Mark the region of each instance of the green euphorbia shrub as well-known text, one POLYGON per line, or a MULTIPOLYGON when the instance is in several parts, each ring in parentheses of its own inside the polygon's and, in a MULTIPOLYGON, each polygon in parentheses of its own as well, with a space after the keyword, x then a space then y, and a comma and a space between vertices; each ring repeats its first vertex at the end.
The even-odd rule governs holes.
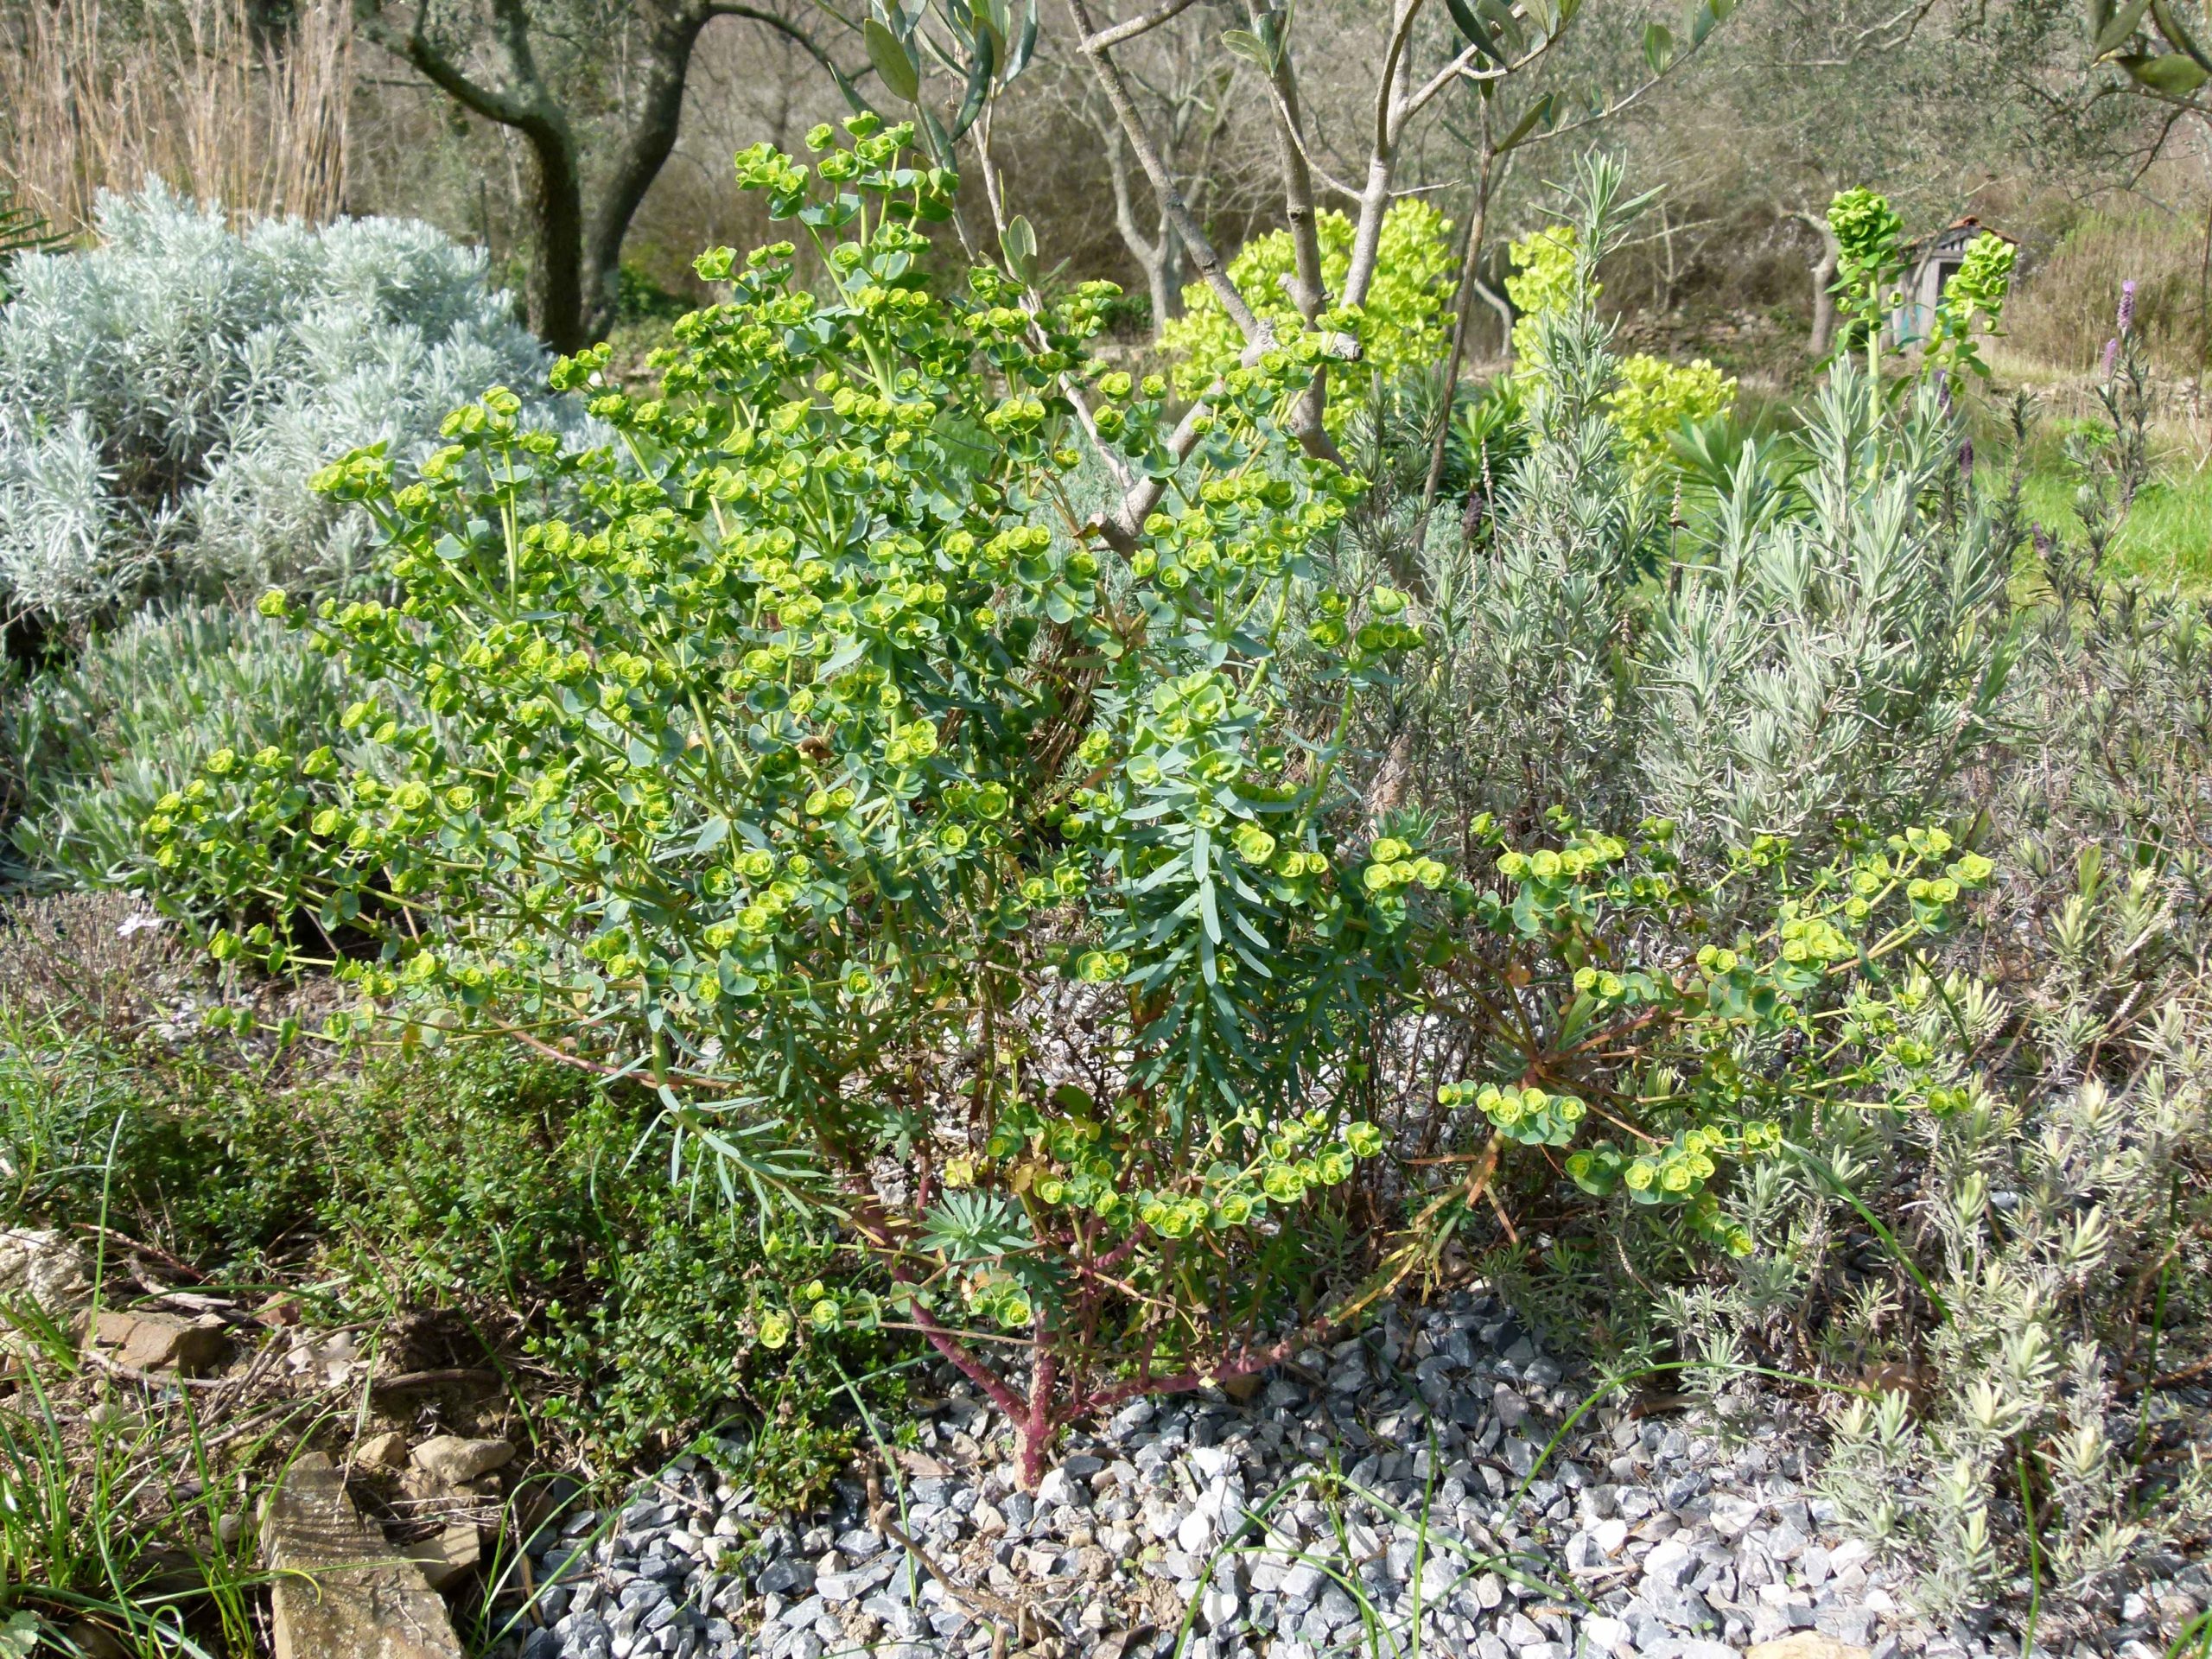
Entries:
POLYGON ((1618 384, 1605 399, 1611 420, 1618 434, 1632 478, 1648 483, 1662 473, 1674 456, 1672 440, 1679 431, 1726 416, 1734 407, 1738 382, 1700 357, 1684 365, 1647 353, 1635 353, 1620 361, 1618 384))
MULTIPOLYGON (((1374 281, 1362 307, 1350 320, 1362 347, 1357 366, 1338 371, 1332 381, 1379 379, 1387 385, 1408 374, 1429 372, 1444 354, 1452 319, 1445 308, 1453 271, 1450 221, 1427 202, 1410 198, 1390 206, 1382 219, 1374 281)), ((1174 386, 1184 397, 1198 397, 1217 378, 1236 365, 1247 345, 1211 287, 1202 282, 1185 289, 1185 314, 1162 329, 1162 344, 1174 359, 1174 386)), ((1304 327, 1286 287, 1296 267, 1294 239, 1286 229, 1248 241, 1230 264, 1229 277, 1262 319, 1286 339, 1304 327)), ((1332 293, 1340 292, 1350 267, 1355 226, 1344 214, 1325 210, 1316 217, 1324 282, 1332 293)), ((1358 399, 1337 396, 1324 414, 1331 436, 1341 438, 1358 399)))
POLYGON ((1334 1193, 1382 1138, 1360 1119, 1346 1033, 1401 997, 1430 920, 1473 893, 1414 848, 1367 880, 1327 828, 1339 731, 1288 721, 1278 654, 1295 630, 1328 652, 1345 710, 1420 635, 1399 594, 1324 592, 1307 555, 1362 486, 1299 448, 1287 425, 1320 348, 1301 339, 1228 373, 1189 459, 1171 456, 1161 397, 1085 359, 1109 286, 1089 283, 1042 313, 991 268, 949 293, 931 282, 923 223, 950 212, 952 177, 906 163, 908 131, 855 117, 813 170, 761 146, 740 156, 740 178, 816 242, 830 276, 820 296, 796 285, 791 244, 699 261, 732 297, 677 322, 656 397, 607 390, 603 348, 558 365, 620 445, 576 453, 521 426, 505 392, 455 413, 417 481, 398 488, 380 453, 358 453, 322 481, 383 526, 398 602, 329 603, 300 620, 368 685, 342 724, 385 764, 335 766, 330 751, 228 757, 161 809, 166 868, 219 872, 283 912, 217 953, 285 965, 308 918, 377 947, 335 967, 361 994, 336 1030, 517 1036, 652 1086, 680 1138, 721 1153, 731 1174, 838 1211, 895 1287, 883 1300, 810 1283, 754 1327, 765 1347, 855 1320, 916 1327, 1020 1422, 1029 1475, 1059 1425, 1113 1399, 1260 1368, 1285 1316, 1309 1311, 1334 1193), (1133 542, 1112 548, 1069 495, 1077 456, 1070 382, 1087 386, 1096 431, 1126 468, 1171 480, 1133 542), (1058 1067, 1035 1032, 1047 1004, 1071 1010, 1085 1071, 1058 1067))
POLYGON ((1468 909, 1455 950, 1434 953, 1427 1002, 1438 1018, 1442 1051, 1472 1061, 1436 1090, 1458 1159, 1476 1161, 1474 1182, 1444 1192, 1402 1255, 1433 1258, 1515 1146, 1547 1158, 1584 1192, 1669 1231, 1678 1243, 1746 1255, 1756 1243, 1720 1201, 1732 1168, 1783 1152, 1787 1128, 1815 1105, 1858 1105, 1885 1115, 1953 1110, 1955 1093, 1896 1001, 1922 943, 1949 928, 1961 899, 1988 881, 1993 866, 1940 830, 1914 830, 1859 849, 1813 874, 1796 869, 1787 841, 1759 836, 1718 881, 1691 880, 1674 849, 1675 825, 1647 818, 1632 840, 1579 827, 1554 811, 1560 844, 1529 850, 1506 846, 1485 815, 1471 827, 1496 853, 1496 878, 1468 909))

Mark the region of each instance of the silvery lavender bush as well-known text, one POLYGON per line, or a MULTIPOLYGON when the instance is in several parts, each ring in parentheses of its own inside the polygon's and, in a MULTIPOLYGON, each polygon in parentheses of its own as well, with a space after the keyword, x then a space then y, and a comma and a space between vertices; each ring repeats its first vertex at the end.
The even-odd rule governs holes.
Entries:
MULTIPOLYGON (((1678 819, 1685 861, 1712 864, 1768 836, 1802 854, 1919 820, 1952 824, 2000 863, 1999 889, 1948 939, 1929 943, 1890 984, 1896 1007, 1840 1011, 1886 1058, 1839 1101, 1800 1103, 1783 1155, 1745 1169, 1726 1192, 1727 1218, 1759 1248, 1726 1261, 1656 1230, 1583 1213, 1564 1180, 1502 1192, 1508 1209, 1546 1217, 1548 1247, 1487 1256, 1527 1308, 1631 1370, 1671 1355, 1724 1407, 1751 1391, 1754 1364, 1820 1380, 1805 1395, 1832 1407, 1822 1483, 1848 1522, 1916 1569, 1918 1599, 1931 1615, 2024 1627, 2033 1586, 2047 1637, 2107 1625, 2129 1571, 2212 1522, 2212 1490, 2196 1457, 2212 1427, 2175 1389, 2212 1356, 2212 1008, 2205 1004, 2204 826, 2212 821, 2212 629, 2189 600, 2112 580, 2095 561, 2133 497, 2141 413, 2123 359, 2110 379, 2113 441, 2085 454, 2084 526, 2068 537, 2044 534, 1961 467, 1964 410, 1931 365, 1877 391, 1862 356, 1836 364, 1788 447, 1746 442, 1722 477, 1638 493, 1599 423, 1611 346, 1604 321, 1580 304, 1543 320, 1550 372, 1528 387, 1531 447, 1490 499, 1482 537, 1382 499, 1347 524, 1345 584, 1419 563, 1428 640, 1366 731, 1370 808, 1414 806, 1463 826, 1487 813, 1527 834, 1554 808, 1624 832, 1649 815, 1678 819), (2031 536, 2045 581, 2017 608, 2007 582, 2031 536)), ((1579 244, 1601 255, 1607 229, 1586 179, 1579 244)))
POLYGON ((1849 1523, 1918 1567, 1918 1596, 1929 1613, 2060 1642, 2108 1628, 2132 1573, 2154 1573, 2212 1526, 2212 1420, 2187 1390, 2212 1368, 2212 1007, 2202 995, 2212 941, 2203 845, 2212 792, 2212 632, 2192 599, 2111 569, 2107 560, 2147 470, 2147 385, 2123 291, 2099 442, 2076 444, 2078 525, 2032 526, 2018 656, 1994 732, 1952 783, 1952 813, 1977 814, 2003 874, 1973 925, 1921 966, 1892 1051, 1920 1072, 1927 1112, 1808 1113, 1796 1141, 1808 1156, 1760 1171, 1735 1193, 1735 1219, 1775 1248, 1662 1300, 1660 1321, 1683 1351, 1710 1358, 1716 1388, 1746 1359, 1795 1366, 1860 1392, 1836 1395, 1823 1484, 1849 1523))
POLYGON ((1648 728, 1637 757, 1649 806, 1732 842, 1768 834, 1805 842, 1855 823, 1881 827, 1921 819, 1965 761, 1992 738, 2012 657, 2005 584, 2012 552, 1991 512, 1952 494, 1961 439, 1937 385, 1924 378, 1897 409, 1849 358, 1840 359, 1807 413, 1801 442, 1810 464, 1780 483, 1750 447, 1694 543, 1677 547, 1678 574, 1653 612, 1641 670, 1648 728))
POLYGON ((1592 161, 1565 210, 1575 229, 1574 300, 1531 320, 1541 336, 1539 367, 1518 377, 1529 444, 1495 491, 1481 537, 1465 536, 1456 512, 1423 516, 1382 479, 1342 550, 1348 582, 1419 566, 1430 637, 1367 742, 1378 777, 1401 765, 1412 781, 1381 790, 1526 829, 1554 805, 1620 833, 1650 816, 1675 820, 1685 855, 1709 867, 1762 836, 1784 838, 1816 860, 1853 835, 1923 821, 1994 732, 2013 652, 2005 582, 2019 531, 1958 477, 1961 422, 1934 369, 1892 398, 1857 357, 1838 361, 1790 445, 1746 441, 1719 486, 1688 500, 1677 475, 1639 474, 1626 464, 1604 401, 1618 374, 1611 327, 1594 307, 1594 268, 1630 222, 1617 165, 1592 161))
MULTIPOLYGON (((0 582, 8 611, 72 625, 149 597, 330 585, 359 568, 365 521, 313 495, 307 480, 322 463, 361 444, 383 442, 403 470, 429 450, 443 415, 496 384, 540 387, 546 366, 541 347, 512 319, 507 297, 486 286, 483 257, 420 222, 346 219, 322 227, 269 220, 233 233, 215 208, 188 202, 154 181, 136 196, 104 198, 98 246, 78 251, 24 253, 10 268, 10 296, 0 314, 0 582)), ((542 397, 531 405, 538 422, 573 418, 542 397)))

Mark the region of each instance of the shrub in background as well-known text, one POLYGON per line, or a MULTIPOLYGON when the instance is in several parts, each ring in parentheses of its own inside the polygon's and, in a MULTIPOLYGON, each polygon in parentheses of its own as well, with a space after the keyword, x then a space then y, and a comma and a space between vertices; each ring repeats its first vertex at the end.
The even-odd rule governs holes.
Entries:
MULTIPOLYGON (((149 869, 143 827, 162 799, 188 787, 207 760, 219 753, 248 756, 272 748, 289 754, 320 742, 352 697, 338 664, 300 648, 287 629, 269 619, 214 604, 143 613, 91 640, 70 663, 31 679, 14 703, 8 733, 18 817, 10 834, 16 853, 38 880, 65 879, 92 886, 137 883, 149 869)), ((236 893, 233 901, 251 910, 259 902, 251 893, 236 893)), ((311 797, 327 792, 311 782, 311 797)))
POLYGON ((1602 165, 1585 184, 1604 209, 1543 245, 1569 262, 1547 276, 1545 305, 1530 317, 1539 371, 1520 371, 1529 445, 1489 502, 1480 546, 1433 523, 1419 554, 1438 620, 1398 721, 1426 722, 1424 795, 1499 815, 1525 833, 1545 803, 1574 802, 1581 819, 1622 834, 1647 815, 1677 820, 1686 855, 1707 867, 1763 834, 1783 837, 1819 864, 1852 827, 1923 823, 1953 775, 1993 734, 2012 657, 2005 581, 2022 528, 1998 505, 1975 498, 1959 471, 1962 429, 1930 367, 1898 400, 1878 390, 1854 359, 1839 362, 1789 449, 1746 440, 1716 492, 1692 494, 1679 524, 1635 446, 1620 441, 1622 368, 1595 305, 1594 267, 1624 223, 1617 174, 1602 165))
MULTIPOLYGON (((327 584, 357 566, 366 520, 313 494, 306 482, 316 467, 353 448, 379 442, 404 473, 428 449, 442 414, 495 383, 533 387, 543 380, 542 352, 483 280, 482 257, 420 223, 345 219, 319 227, 273 219, 234 234, 214 209, 185 202, 155 183, 136 196, 103 198, 99 245, 84 251, 24 253, 10 265, 10 297, 0 315, 0 575, 10 609, 73 623, 149 594, 203 595, 231 587, 327 584)), ((533 403, 533 419, 556 419, 553 407, 533 403)))
POLYGON ((1634 353, 1620 362, 1618 385, 1606 395, 1607 407, 1630 457, 1631 474, 1641 483, 1649 483, 1663 471, 1674 457, 1672 440, 1682 428, 1725 417, 1734 407, 1737 383, 1702 358, 1681 365, 1647 353, 1634 353))
MULTIPOLYGON (((1444 353, 1452 317, 1444 310, 1454 267, 1448 219, 1425 201, 1409 197, 1388 209, 1381 229, 1376 276, 1357 328, 1362 348, 1358 365, 1338 371, 1325 420, 1332 436, 1341 439, 1366 384, 1389 385, 1408 376, 1427 373, 1444 353)), ((1246 343, 1209 285, 1200 283, 1185 289, 1185 315, 1166 323, 1160 343, 1174 361, 1174 387, 1185 397, 1195 397, 1239 361, 1246 343)), ((1285 229, 1249 241, 1230 264, 1229 277, 1260 316, 1286 339, 1305 327, 1287 289, 1296 267, 1294 242, 1285 229)), ((1316 216, 1325 285, 1338 292, 1350 267, 1354 226, 1343 213, 1325 210, 1316 216)))

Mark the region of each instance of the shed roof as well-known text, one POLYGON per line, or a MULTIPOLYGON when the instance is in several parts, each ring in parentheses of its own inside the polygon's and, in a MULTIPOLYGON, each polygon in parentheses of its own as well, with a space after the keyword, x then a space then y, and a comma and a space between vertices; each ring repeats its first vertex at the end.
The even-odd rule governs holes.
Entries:
POLYGON ((1912 251, 1917 258, 1943 257, 1963 253, 1966 247, 1978 236, 1985 232, 1995 234, 2007 243, 2018 245, 2018 238, 1993 226, 1985 225, 1974 215, 1966 215, 1958 219, 1947 227, 1912 244, 1912 251))

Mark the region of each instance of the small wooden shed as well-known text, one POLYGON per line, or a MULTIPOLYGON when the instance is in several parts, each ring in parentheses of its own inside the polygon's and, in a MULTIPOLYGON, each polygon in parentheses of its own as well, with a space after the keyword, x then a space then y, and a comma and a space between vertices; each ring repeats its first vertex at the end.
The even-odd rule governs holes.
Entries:
POLYGON ((1929 335, 1944 286, 1963 262, 1967 248, 1979 236, 1987 232, 2016 245, 2018 239, 1969 214, 1911 247, 1912 266, 1904 283, 1902 302, 1891 312, 1888 325, 1889 344, 1899 350, 1924 342, 1929 335))

